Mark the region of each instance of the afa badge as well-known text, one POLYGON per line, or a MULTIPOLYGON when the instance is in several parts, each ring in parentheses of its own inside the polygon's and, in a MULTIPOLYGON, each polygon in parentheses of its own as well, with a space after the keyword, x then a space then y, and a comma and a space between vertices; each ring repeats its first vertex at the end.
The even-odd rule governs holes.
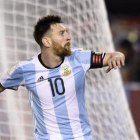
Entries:
POLYGON ((63 64, 65 65, 62 65, 61 69, 60 73, 61 71, 61 75, 66 76, 70 75, 71 73, 71 69, 67 64, 63 64))

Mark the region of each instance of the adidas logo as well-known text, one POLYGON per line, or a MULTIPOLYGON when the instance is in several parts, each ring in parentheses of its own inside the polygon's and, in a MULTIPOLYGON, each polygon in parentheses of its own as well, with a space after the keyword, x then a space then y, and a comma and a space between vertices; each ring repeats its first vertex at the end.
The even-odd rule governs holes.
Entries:
POLYGON ((44 80, 44 77, 42 76, 36 81, 39 82, 40 82, 44 80))

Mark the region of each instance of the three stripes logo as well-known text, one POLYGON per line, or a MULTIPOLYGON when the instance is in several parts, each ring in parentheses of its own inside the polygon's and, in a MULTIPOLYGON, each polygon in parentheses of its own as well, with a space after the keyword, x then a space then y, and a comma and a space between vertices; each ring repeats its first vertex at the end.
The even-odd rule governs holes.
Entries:
POLYGON ((37 80, 37 82, 40 82, 44 80, 44 77, 42 76, 38 78, 40 79, 37 80))

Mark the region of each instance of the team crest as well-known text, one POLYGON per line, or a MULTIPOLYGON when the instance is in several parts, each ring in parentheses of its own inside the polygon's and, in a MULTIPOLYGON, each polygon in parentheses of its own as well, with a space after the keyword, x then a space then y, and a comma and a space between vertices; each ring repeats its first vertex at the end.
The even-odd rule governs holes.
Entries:
POLYGON ((63 64, 65 65, 62 65, 61 69, 61 73, 63 76, 67 76, 71 74, 71 69, 67 64, 63 64))

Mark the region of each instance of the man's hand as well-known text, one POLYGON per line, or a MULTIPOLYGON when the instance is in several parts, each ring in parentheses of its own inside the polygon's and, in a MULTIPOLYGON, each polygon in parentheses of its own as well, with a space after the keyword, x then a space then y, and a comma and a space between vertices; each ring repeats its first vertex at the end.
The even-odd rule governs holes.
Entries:
POLYGON ((5 89, 0 83, 0 92, 4 91, 5 89))
POLYGON ((110 72, 112 69, 117 69, 117 67, 120 68, 122 68, 120 67, 125 65, 125 58, 124 54, 123 54, 119 52, 115 52, 113 53, 106 53, 105 57, 103 61, 103 66, 109 66, 107 70, 106 69, 106 73, 110 72))

